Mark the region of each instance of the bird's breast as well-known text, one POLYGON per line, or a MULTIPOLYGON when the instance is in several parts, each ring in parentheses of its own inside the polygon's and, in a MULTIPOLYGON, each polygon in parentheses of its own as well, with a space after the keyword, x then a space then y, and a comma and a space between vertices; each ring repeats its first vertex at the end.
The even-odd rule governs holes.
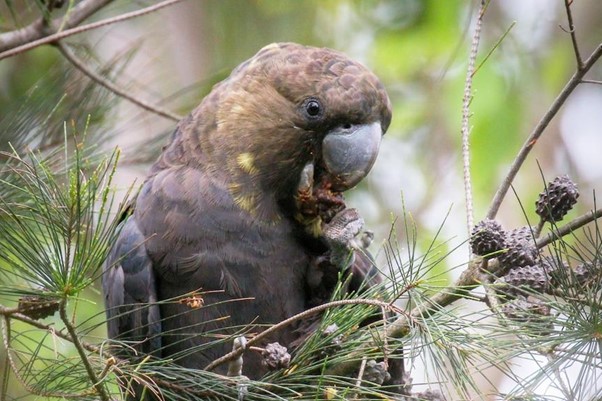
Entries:
POLYGON ((262 221, 238 207, 232 198, 226 184, 194 169, 182 168, 162 172, 146 182, 139 196, 135 217, 146 238, 145 244, 158 279, 158 291, 162 300, 177 299, 191 293, 202 294, 205 309, 214 304, 213 311, 207 309, 205 318, 216 318, 228 316, 238 324, 245 324, 255 320, 266 323, 274 323, 303 310, 305 306, 305 274, 311 258, 310 253, 295 237, 293 223, 283 215, 273 221, 262 221))

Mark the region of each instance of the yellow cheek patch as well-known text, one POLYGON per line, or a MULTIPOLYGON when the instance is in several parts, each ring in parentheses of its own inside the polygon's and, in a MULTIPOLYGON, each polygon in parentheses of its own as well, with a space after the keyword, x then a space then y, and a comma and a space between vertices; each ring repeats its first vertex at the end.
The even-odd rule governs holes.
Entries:
POLYGON ((258 171, 254 163, 254 156, 250 153, 246 152, 238 155, 236 159, 238 166, 245 172, 251 175, 255 175, 258 171))

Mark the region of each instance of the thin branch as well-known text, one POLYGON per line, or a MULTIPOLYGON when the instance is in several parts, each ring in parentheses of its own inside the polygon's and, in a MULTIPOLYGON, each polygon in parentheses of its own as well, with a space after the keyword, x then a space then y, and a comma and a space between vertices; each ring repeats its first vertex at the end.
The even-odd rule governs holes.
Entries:
POLYGON ((79 354, 83 364, 90 379, 99 396, 102 401, 110 401, 111 399, 103 384, 99 379, 90 363, 86 354, 86 351, 80 342, 79 336, 67 315, 66 308, 66 300, 63 298, 59 306, 60 317, 68 332, 71 338, 71 340, 79 354))
POLYGON ((75 54, 70 51, 64 43, 59 41, 57 42, 57 46, 64 57, 79 70, 93 81, 119 96, 144 109, 167 119, 177 122, 183 118, 183 117, 159 106, 151 104, 141 99, 135 97, 120 88, 107 79, 91 69, 80 59, 75 54))
POLYGON ((367 358, 365 355, 362 359, 360 367, 356 381, 356 387, 361 387, 363 377, 365 369, 367 362, 367 358))
POLYGON ((481 0, 471 47, 465 81, 462 112, 462 122, 461 127, 464 182, 466 208, 467 228, 469 233, 473 226, 473 213, 474 209, 473 205, 472 188, 470 169, 470 129, 469 125, 470 111, 470 105, 472 97, 472 81, 475 67, 475 63, 479 44, 482 23, 485 7, 485 0, 481 0))
POLYGON ((544 237, 538 240, 536 244, 539 249, 544 247, 564 236, 569 234, 573 232, 583 226, 601 217, 602 217, 602 208, 598 208, 600 209, 590 211, 583 215, 576 218, 565 225, 551 232, 544 237))
POLYGON ((15 361, 11 352, 10 340, 10 318, 16 316, 16 314, 7 314, 2 315, 4 322, 2 330, 3 343, 6 351, 6 359, 9 366, 17 381, 30 393, 41 397, 50 398, 79 399, 83 397, 92 395, 96 393, 95 389, 91 388, 80 393, 52 392, 44 391, 42 389, 31 386, 19 373, 19 369, 15 361))
MULTIPOLYGON (((386 329, 381 329, 376 333, 375 337, 380 338, 402 338, 410 333, 411 324, 418 319, 429 316, 454 302, 459 299, 467 296, 471 290, 480 285, 480 274, 481 258, 475 258, 463 272, 457 281, 452 285, 447 287, 436 294, 425 302, 417 306, 408 314, 401 315, 395 320, 386 329)), ((357 368, 358 360, 365 352, 365 350, 358 350, 350 355, 347 361, 338 361, 336 366, 328 366, 325 373, 329 375, 348 375, 357 368)), ((490 273, 495 273, 500 267, 497 261, 493 260, 489 262, 490 273)), ((374 342, 370 342, 365 345, 365 349, 371 349, 378 346, 374 342)))
POLYGON ((540 353, 545 356, 548 361, 548 363, 552 370, 557 383, 565 396, 567 401, 574 401, 575 398, 572 392, 563 379, 557 363, 556 362, 556 357, 553 352, 540 353))
POLYGON ((569 25, 569 32, 571 39, 573 47, 578 69, 580 71, 583 67, 583 62, 578 45, 576 37, 575 28, 572 15, 571 6, 572 0, 565 0, 565 5, 568 23, 569 25))
MULTIPOLYGON (((389 348, 388 339, 389 338, 385 337, 382 339, 383 351, 383 361, 386 367, 388 368, 389 364, 389 348)), ((386 331, 387 325, 387 311, 383 308, 381 308, 383 325, 384 330, 386 331)))
POLYGON ((156 11, 160 9, 177 3, 184 0, 165 0, 157 4, 135 11, 81 26, 55 33, 46 36, 42 35, 40 39, 28 42, 25 44, 0 53, 0 60, 9 57, 25 52, 42 45, 53 43, 70 36, 109 25, 145 15, 156 11))
POLYGON ((583 79, 582 78, 581 83, 594 84, 598 85, 602 85, 602 81, 598 80, 583 79))
POLYGON ((496 192, 487 215, 488 219, 494 219, 511 184, 528 155, 546 128, 570 95, 581 81, 584 76, 602 55, 602 44, 599 44, 589 57, 583 64, 583 68, 577 70, 570 79, 544 115, 533 130, 519 152, 512 165, 507 175, 496 192))
MULTIPOLYGON (((22 46, 47 36, 50 32, 47 31, 48 27, 48 21, 45 21, 44 18, 40 18, 26 27, 13 31, 0 34, 0 52, 2 52, 22 46)), ((78 4, 70 9, 66 17, 60 17, 50 22, 51 26, 62 26, 69 29, 78 25, 95 13, 113 1, 114 0, 83 0, 78 4)))
MULTIPOLYGON (((317 306, 302 312, 280 322, 270 327, 247 341, 247 348, 260 341, 264 338, 285 327, 300 320, 302 320, 331 308, 346 305, 357 305, 359 304, 376 306, 397 312, 398 313, 402 312, 400 309, 386 302, 373 299, 347 299, 327 303, 317 306)), ((211 371, 220 365, 238 357, 243 353, 245 349, 240 348, 226 354, 207 365, 204 370, 211 371)))
POLYGON ((538 239, 541 234, 543 229, 545 225, 545 220, 540 218, 540 219, 532 234, 534 239, 538 239))
POLYGON ((6 356, 8 363, 16 378, 19 383, 26 389, 31 392, 28 385, 24 379, 18 374, 19 371, 13 359, 11 352, 11 345, 10 347, 11 340, 10 315, 3 315, 2 335, 3 339, 3 344, 6 351, 6 356))
POLYGON ((559 289, 553 289, 550 293, 555 296, 564 299, 562 300, 578 303, 589 307, 593 309, 598 310, 602 307, 602 300, 598 301, 597 299, 588 299, 587 297, 573 294, 570 294, 566 291, 559 289))
POLYGON ((447 74, 451 69, 454 62, 458 57, 464 46, 464 42, 467 36, 471 26, 470 23, 472 19, 474 4, 471 2, 466 14, 467 15, 466 22, 462 21, 462 31, 457 42, 454 47, 453 51, 450 52, 449 56, 445 62, 437 81, 443 81, 447 74))
MULTIPOLYGON (((71 337, 67 335, 60 331, 56 331, 51 325, 44 324, 34 319, 28 317, 18 312, 18 308, 7 308, 0 305, 0 315, 9 317, 13 319, 21 321, 39 329, 51 332, 58 337, 64 340, 71 342, 71 337)), ((79 342, 85 350, 96 353, 101 354, 99 347, 86 342, 79 342)), ((102 357, 109 358, 112 356, 108 353, 102 353, 102 357)))
POLYGON ((5 307, 1 305, 0 306, 0 315, 5 316, 9 316, 9 317, 20 312, 20 310, 18 307, 10 308, 5 307))
MULTIPOLYGON (((498 294, 495 292, 490 274, 484 273, 480 273, 480 281, 485 291, 485 302, 487 305, 495 315, 499 315, 501 308, 500 304, 498 300, 498 294)), ((484 268, 481 270, 485 271, 487 267, 487 260, 484 258, 483 263, 484 268)))

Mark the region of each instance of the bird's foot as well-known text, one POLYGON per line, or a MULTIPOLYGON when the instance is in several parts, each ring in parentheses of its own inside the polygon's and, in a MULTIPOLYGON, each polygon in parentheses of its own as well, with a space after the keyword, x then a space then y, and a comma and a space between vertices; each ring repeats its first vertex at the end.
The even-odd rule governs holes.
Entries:
POLYGON ((364 221, 355 208, 347 208, 336 214, 329 223, 325 224, 323 228, 323 235, 331 250, 331 263, 343 270, 352 264, 354 256, 353 250, 357 248, 356 238, 361 231, 364 225, 364 221))
POLYGON ((386 381, 390 380, 391 376, 388 371, 385 362, 377 362, 374 360, 369 360, 367 362, 361 379, 378 385, 382 385, 386 381))

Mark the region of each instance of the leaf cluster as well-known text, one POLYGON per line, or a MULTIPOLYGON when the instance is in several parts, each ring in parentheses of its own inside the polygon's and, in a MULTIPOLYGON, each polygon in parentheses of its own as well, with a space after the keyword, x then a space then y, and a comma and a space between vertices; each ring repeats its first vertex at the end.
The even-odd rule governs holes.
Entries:
POLYGON ((5 161, 0 172, 0 187, 3 195, 0 199, 0 294, 2 304, 15 306, 0 306, 0 311, 3 318, 3 340, 7 354, 3 387, 5 392, 11 371, 28 391, 42 396, 98 396, 98 388, 91 389, 89 371, 99 364, 101 354, 90 355, 89 351, 97 347, 83 347, 77 327, 76 311, 83 291, 91 287, 97 278, 109 248, 119 233, 119 220, 114 213, 123 213, 123 208, 114 204, 112 183, 119 154, 118 150, 103 158, 95 155, 93 149, 85 144, 86 134, 69 136, 66 131, 63 151, 53 151, 44 156, 39 152, 31 151, 22 156, 16 150, 3 154, 5 161), (58 310, 58 316, 53 316, 56 326, 42 324, 39 320, 55 315, 58 310), (72 346, 65 347, 61 344, 65 340, 71 342, 72 346))

